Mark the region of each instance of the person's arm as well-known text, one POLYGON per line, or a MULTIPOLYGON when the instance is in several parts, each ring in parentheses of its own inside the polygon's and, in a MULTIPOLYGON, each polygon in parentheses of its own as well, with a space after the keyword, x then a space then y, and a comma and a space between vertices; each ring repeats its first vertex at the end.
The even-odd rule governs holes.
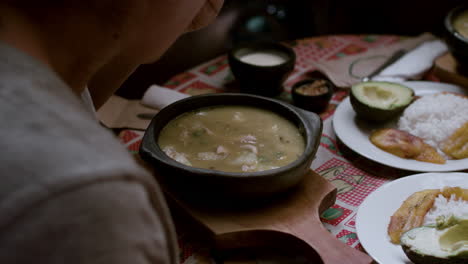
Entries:
POLYGON ((178 263, 176 246, 172 231, 170 219, 165 215, 160 213, 143 186, 135 182, 116 181, 98 183, 61 194, 41 203, 36 207, 28 211, 0 236, 0 263, 25 263, 71 264, 80 263, 93 264, 98 263, 129 264, 139 264, 178 263))

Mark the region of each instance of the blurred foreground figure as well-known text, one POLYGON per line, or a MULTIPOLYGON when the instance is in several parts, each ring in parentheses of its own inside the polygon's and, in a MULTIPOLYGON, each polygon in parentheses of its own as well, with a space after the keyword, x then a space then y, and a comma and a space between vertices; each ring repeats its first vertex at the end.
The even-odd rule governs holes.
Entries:
POLYGON ((202 27, 214 19, 222 4, 223 0, 29 0, 1 0, 0 5, 0 137, 0 263, 88 263, 178 263, 176 237, 167 207, 158 185, 150 173, 140 167, 113 135, 100 126, 94 116, 93 99, 99 101, 96 105, 102 104, 139 65, 157 60, 182 33, 202 27), (91 98, 87 88, 88 84, 95 98, 91 98))

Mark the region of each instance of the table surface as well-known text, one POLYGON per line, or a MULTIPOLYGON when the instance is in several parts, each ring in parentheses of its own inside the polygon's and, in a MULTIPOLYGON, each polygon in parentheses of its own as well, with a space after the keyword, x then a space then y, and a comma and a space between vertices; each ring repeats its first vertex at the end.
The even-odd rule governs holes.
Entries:
MULTIPOLYGON (((351 247, 362 250, 355 228, 356 213, 359 206, 368 195, 386 182, 408 174, 408 172, 398 170, 375 163, 356 154, 338 141, 332 127, 332 117, 337 106, 348 94, 348 89, 337 89, 327 109, 319 115, 322 119, 324 127, 319 148, 311 168, 334 184, 338 190, 336 203, 321 215, 322 224, 338 239, 351 247)), ((297 59, 294 71, 285 82, 285 92, 279 97, 287 102, 291 100, 289 91, 292 85, 317 69, 309 62, 316 60, 338 60, 344 57, 364 52, 371 48, 389 44, 399 41, 402 37, 382 35, 341 35, 339 36, 326 36, 307 38, 290 43, 296 52, 297 59)), ((192 95, 216 92, 223 92, 227 90, 235 90, 235 81, 229 69, 227 56, 223 55, 173 77, 163 86, 192 95)), ((210 249, 197 234, 193 234, 191 230, 175 219, 181 253, 181 263, 214 263, 210 249)), ((125 130, 119 134, 120 139, 131 152, 137 153, 144 132, 125 130)), ((264 263, 274 263, 265 260, 264 263)), ((296 262, 301 263, 296 257, 296 262)))

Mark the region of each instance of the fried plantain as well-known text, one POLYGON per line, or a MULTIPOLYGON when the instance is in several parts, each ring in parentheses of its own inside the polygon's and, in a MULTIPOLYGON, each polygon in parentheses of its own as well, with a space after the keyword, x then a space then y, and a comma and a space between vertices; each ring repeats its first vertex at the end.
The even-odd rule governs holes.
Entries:
POLYGON ((445 164, 446 161, 445 158, 440 155, 436 149, 429 145, 425 143, 423 143, 423 147, 421 153, 415 157, 414 158, 415 160, 439 164, 445 164))
POLYGON ((392 216, 387 231, 392 243, 399 244, 401 235, 407 231, 413 228, 422 226, 426 214, 433 206, 436 197, 440 194, 449 200, 454 195, 458 199, 462 199, 468 202, 468 189, 464 189, 459 187, 445 187, 441 190, 437 189, 428 189, 414 193, 406 199, 397 211, 392 216))
POLYGON ((461 199, 465 201, 468 201, 468 189, 464 189, 459 187, 444 187, 441 193, 445 198, 450 199, 452 195, 456 195, 454 196, 458 199, 461 199))
POLYGON ((403 233, 413 228, 421 226, 424 222, 424 218, 427 213, 432 207, 434 203, 435 199, 441 192, 440 190, 436 189, 429 189, 414 193, 410 197, 406 199, 400 207, 392 216, 387 231, 392 243, 396 244, 400 244, 400 238, 403 233))
POLYGON ((455 159, 461 159, 468 158, 468 122, 465 122, 461 127, 457 129, 454 133, 441 143, 441 147, 442 151, 451 157, 455 159))
POLYGON ((370 140, 376 146, 385 151, 402 158, 418 160, 419 161, 443 164, 447 161, 439 154, 435 148, 425 143, 422 139, 407 132, 401 130, 390 128, 384 128, 382 129, 378 129, 371 133, 370 140))

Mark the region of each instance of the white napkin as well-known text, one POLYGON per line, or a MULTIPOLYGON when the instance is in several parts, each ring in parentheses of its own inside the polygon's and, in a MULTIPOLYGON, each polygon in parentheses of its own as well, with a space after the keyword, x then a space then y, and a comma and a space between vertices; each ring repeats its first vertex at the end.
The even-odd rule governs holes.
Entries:
POLYGON ((398 60, 370 79, 379 81, 400 82, 407 80, 421 78, 425 72, 431 68, 435 59, 446 52, 448 51, 446 44, 440 40, 432 40, 421 44, 414 49, 403 56, 398 60))
POLYGON ((159 110, 172 103, 179 100, 190 96, 190 95, 179 92, 172 89, 167 88, 157 85, 151 85, 144 94, 142 98, 141 103, 146 106, 157 109, 159 110))

